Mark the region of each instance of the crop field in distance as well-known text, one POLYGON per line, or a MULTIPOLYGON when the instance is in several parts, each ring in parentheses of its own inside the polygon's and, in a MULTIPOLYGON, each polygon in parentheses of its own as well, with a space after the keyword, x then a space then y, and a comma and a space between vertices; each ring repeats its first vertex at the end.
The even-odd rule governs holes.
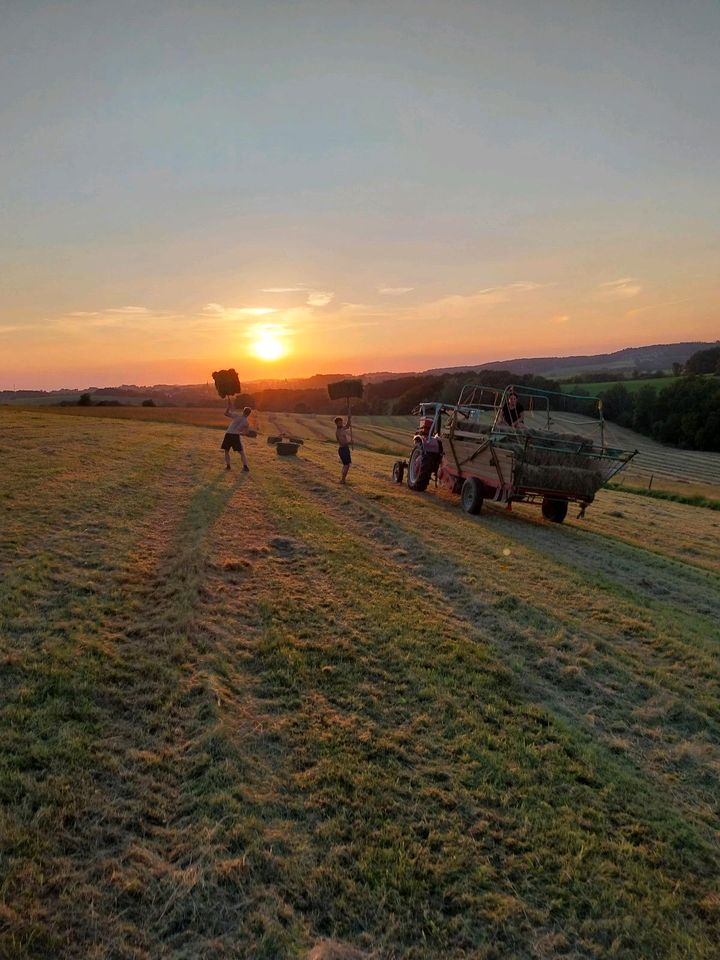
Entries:
POLYGON ((682 378, 671 376, 664 377, 654 377, 633 379, 631 378, 607 381, 592 381, 577 383, 563 383, 562 390, 566 393, 574 393, 577 389, 593 395, 599 394, 619 385, 624 386, 629 393, 636 393, 645 386, 653 386, 657 391, 672 385, 682 378))
MULTIPOLYGON (((258 438, 246 442, 251 473, 223 469, 221 411, 153 408, 61 408, 56 411, 0 408, 0 958, 311 958, 315 960, 606 960, 717 960, 720 940, 720 512, 604 489, 581 521, 573 509, 564 525, 547 524, 536 507, 486 505, 476 518, 463 514, 456 499, 431 487, 421 495, 390 481, 392 462, 410 451, 412 418, 359 418, 349 486, 341 487, 331 417, 260 414, 258 438), (279 458, 264 436, 285 431, 306 438, 297 457, 279 458)), ((668 450, 634 435, 617 433, 641 451, 635 475, 720 497, 720 456, 668 450)))

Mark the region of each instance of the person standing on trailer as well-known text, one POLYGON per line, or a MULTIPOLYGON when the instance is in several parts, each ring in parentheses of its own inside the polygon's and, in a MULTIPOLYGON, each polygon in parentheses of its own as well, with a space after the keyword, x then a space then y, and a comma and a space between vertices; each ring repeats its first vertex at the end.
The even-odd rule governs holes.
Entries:
POLYGON ((224 436, 221 447, 225 455, 226 469, 231 470, 230 455, 230 449, 239 452, 243 465, 243 472, 249 472, 249 467, 242 441, 240 436, 247 434, 249 429, 249 422, 248 418, 252 411, 250 407, 244 407, 241 414, 232 410, 230 397, 228 399, 225 414, 231 421, 224 436))
POLYGON ((340 483, 344 484, 352 462, 350 444, 348 433, 351 427, 351 415, 348 413, 346 421, 344 424, 342 417, 336 417, 334 421, 336 428, 336 438, 338 445, 338 453, 342 466, 340 483))

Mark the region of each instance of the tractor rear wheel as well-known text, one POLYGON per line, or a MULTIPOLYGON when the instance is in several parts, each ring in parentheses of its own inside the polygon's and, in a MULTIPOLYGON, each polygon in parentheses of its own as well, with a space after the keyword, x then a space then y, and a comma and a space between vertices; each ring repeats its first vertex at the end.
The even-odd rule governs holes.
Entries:
POLYGON ((400 484, 403 482, 405 466, 404 461, 400 460, 394 463, 392 473, 392 478, 394 483, 400 484))
POLYGON ((542 502, 542 513, 545 519, 555 523, 561 523, 565 520, 568 510, 568 502, 566 499, 545 497, 542 502))
POLYGON ((431 478, 434 467, 433 458, 426 456, 424 453, 421 445, 417 443, 412 452, 408 463, 407 476, 407 484, 410 489, 416 491, 422 491, 426 490, 431 478))
POLYGON ((479 513, 482 507, 483 499, 483 485, 477 478, 471 477, 464 481, 461 491, 461 504, 463 509, 466 513, 473 514, 479 513))

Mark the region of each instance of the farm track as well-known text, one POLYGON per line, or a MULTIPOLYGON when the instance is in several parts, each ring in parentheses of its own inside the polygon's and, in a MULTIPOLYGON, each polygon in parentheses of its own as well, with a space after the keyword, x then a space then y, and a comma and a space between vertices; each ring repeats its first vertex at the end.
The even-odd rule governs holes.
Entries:
POLYGON ((611 958, 714 959, 719 930, 720 691, 718 684, 719 564, 711 511, 604 492, 584 520, 551 527, 529 508, 488 509, 475 519, 462 514, 455 499, 432 492, 419 495, 390 483, 386 444, 400 427, 360 429, 350 487, 339 487, 331 424, 313 418, 275 416, 271 426, 308 437, 299 458, 278 458, 262 437, 248 444, 252 473, 224 472, 216 431, 65 418, 51 433, 57 451, 40 479, 30 466, 44 422, 15 415, 0 422, 0 446, 15 458, 1 488, 0 621, 0 955, 12 957, 299 957, 328 936, 375 960, 611 958))

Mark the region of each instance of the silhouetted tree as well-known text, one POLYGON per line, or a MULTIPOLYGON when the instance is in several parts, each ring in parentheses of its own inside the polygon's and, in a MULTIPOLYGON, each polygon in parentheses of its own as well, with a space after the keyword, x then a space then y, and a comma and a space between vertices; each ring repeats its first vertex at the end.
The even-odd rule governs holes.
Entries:
POLYGON ((604 417, 622 426, 631 426, 633 421, 634 399, 623 383, 617 383, 601 394, 603 402, 604 417))
POLYGON ((656 416, 657 398, 657 390, 652 386, 644 386, 638 392, 635 398, 632 428, 641 433, 647 434, 651 433, 656 416))
POLYGON ((690 374, 710 374, 718 372, 720 361, 720 346, 694 353, 687 361, 685 365, 686 372, 690 374))

